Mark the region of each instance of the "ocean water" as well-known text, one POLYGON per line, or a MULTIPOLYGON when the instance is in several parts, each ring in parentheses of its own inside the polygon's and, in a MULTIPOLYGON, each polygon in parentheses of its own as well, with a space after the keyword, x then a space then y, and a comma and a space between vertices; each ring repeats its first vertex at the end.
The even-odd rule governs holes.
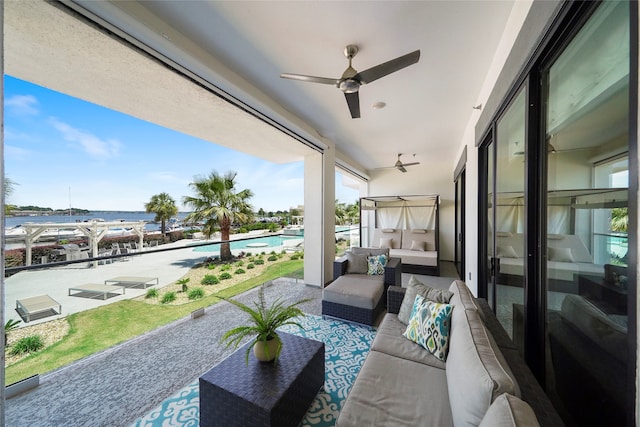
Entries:
MULTIPOLYGON (((156 214, 143 212, 134 212, 92 211, 87 215, 74 215, 70 216, 66 215, 34 216, 27 216, 5 217, 5 227, 10 228, 20 224, 33 223, 69 223, 96 220, 102 220, 109 222, 124 220, 127 221, 146 221, 145 231, 155 231, 160 229, 160 224, 152 223, 156 214)), ((180 212, 177 217, 180 221, 188 214, 180 212)))

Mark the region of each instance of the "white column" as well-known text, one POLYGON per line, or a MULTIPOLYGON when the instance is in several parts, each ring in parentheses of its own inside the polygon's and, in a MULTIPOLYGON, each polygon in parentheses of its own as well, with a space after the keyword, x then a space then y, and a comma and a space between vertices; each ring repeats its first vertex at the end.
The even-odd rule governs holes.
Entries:
POLYGON ((304 165, 304 238, 305 242, 304 273, 304 280, 306 284, 321 287, 332 280, 333 274, 332 270, 335 257, 335 157, 332 149, 327 149, 324 154, 314 152, 305 156, 304 165))

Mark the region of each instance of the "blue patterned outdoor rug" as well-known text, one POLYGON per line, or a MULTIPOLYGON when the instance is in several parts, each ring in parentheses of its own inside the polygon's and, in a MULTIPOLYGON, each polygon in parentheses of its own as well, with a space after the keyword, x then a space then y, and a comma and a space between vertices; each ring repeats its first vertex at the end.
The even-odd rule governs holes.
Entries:
MULTIPOLYGON (((325 384, 312 403, 300 426, 313 426, 326 427, 333 426, 346 397, 368 353, 375 334, 375 329, 362 325, 331 319, 324 319, 319 316, 308 315, 301 320, 304 330, 291 326, 282 327, 282 331, 325 342, 325 384)), ((197 377, 193 382, 168 399, 148 414, 135 422, 131 427, 162 427, 177 426, 194 427, 199 425, 199 383, 197 377)))

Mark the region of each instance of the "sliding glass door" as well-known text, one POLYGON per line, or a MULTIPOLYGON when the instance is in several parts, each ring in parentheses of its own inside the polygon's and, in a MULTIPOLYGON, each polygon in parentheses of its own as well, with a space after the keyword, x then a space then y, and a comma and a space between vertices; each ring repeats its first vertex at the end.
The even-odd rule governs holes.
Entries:
POLYGON ((547 221, 545 272, 547 349, 546 374, 547 389, 568 426, 599 425, 625 425, 628 411, 627 390, 636 367, 629 363, 628 316, 628 283, 629 91, 629 5, 625 2, 604 2, 543 72, 544 116, 544 135, 546 143, 546 217, 547 221))

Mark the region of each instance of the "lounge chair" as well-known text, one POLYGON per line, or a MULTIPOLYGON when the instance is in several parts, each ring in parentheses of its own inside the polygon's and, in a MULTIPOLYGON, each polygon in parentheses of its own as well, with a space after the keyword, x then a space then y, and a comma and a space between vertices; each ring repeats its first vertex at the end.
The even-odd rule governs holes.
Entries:
POLYGON ((32 316, 39 314, 43 314, 49 312, 51 315, 62 314, 61 304, 56 301, 46 294, 38 296, 22 299, 16 301, 16 310, 26 324, 31 321, 32 316))

